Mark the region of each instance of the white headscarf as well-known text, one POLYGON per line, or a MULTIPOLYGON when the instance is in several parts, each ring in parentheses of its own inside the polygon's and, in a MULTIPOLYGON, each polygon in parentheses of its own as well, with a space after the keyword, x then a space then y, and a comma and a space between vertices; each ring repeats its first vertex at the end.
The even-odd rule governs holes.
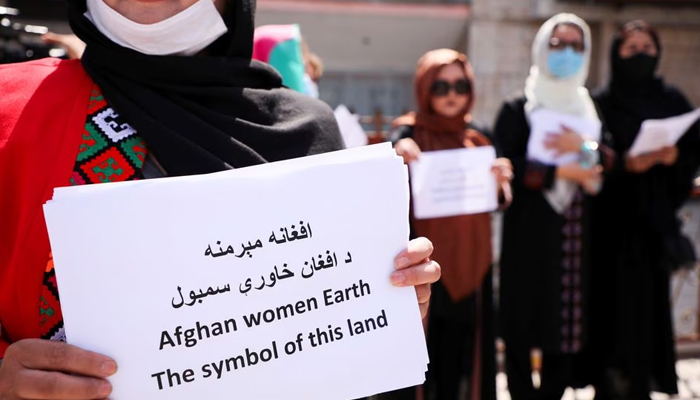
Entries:
MULTIPOLYGON (((562 13, 553 17, 543 24, 536 36, 532 48, 533 63, 525 87, 526 102, 525 110, 528 121, 533 111, 542 108, 591 119, 600 120, 596 108, 585 85, 589 70, 592 44, 590 28, 585 21, 573 14, 562 13), (584 63, 579 72, 571 77, 563 79, 553 77, 548 70, 547 61, 549 54, 549 44, 555 28, 561 24, 569 24, 577 26, 583 31, 584 45, 584 63)), ((577 189, 577 185, 567 180, 557 179, 553 188, 545 193, 546 198, 555 211, 562 214, 568 209, 572 202, 577 189)))

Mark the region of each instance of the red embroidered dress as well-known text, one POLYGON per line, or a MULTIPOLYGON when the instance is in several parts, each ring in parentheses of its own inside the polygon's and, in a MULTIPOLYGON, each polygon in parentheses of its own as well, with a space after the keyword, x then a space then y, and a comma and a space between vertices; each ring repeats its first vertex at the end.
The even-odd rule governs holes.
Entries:
MULTIPOLYGON (((97 86, 93 85, 79 151, 70 180, 72 186, 98 183, 115 182, 143 179, 142 169, 147 153, 145 143, 135 130, 128 125, 106 102, 97 86)), ((65 335, 58 291, 52 257, 50 256, 45 270, 39 308, 42 338, 57 341, 65 341, 65 335)))

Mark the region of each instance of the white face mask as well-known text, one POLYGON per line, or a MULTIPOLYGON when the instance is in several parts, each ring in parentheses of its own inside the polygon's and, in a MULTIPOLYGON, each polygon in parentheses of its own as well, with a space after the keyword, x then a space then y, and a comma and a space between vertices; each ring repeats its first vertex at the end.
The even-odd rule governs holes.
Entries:
POLYGON ((208 46, 228 31, 223 19, 214 5, 214 0, 201 0, 188 8, 172 17, 158 23, 145 25, 131 21, 105 4, 103 0, 87 0, 87 11, 85 15, 96 27, 103 34, 115 43, 127 48, 149 55, 194 55, 208 46))

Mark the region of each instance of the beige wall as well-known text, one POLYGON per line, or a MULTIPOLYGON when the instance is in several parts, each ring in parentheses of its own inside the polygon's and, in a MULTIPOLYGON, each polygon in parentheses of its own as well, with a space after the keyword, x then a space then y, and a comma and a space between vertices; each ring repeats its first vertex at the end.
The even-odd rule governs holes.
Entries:
POLYGON ((620 8, 614 7, 575 5, 554 0, 474 0, 469 38, 469 54, 475 66, 480 94, 476 112, 477 118, 485 122, 492 123, 504 99, 521 93, 531 63, 530 48, 536 31, 543 21, 556 13, 566 11, 576 13, 588 21, 591 26, 594 38, 594 52, 588 86, 592 88, 598 88, 607 82, 609 74, 609 49, 613 34, 619 24, 630 19, 641 18, 646 19, 656 25, 660 32, 664 48, 660 72, 667 80, 681 88, 696 106, 700 106, 700 7, 688 8, 630 7, 620 8))
POLYGON ((362 1, 345 2, 305 0, 258 0, 257 25, 298 23, 312 50, 322 57, 327 71, 320 83, 321 98, 333 106, 343 104, 364 115, 371 115, 380 108, 386 116, 396 116, 414 106, 412 79, 418 59, 427 51, 446 47, 466 51, 467 45, 469 9, 466 5, 396 4, 362 1))
MULTIPOLYGON (((479 94, 476 111, 477 120, 491 124, 503 100, 521 91, 530 66, 530 47, 536 30, 543 21, 557 12, 568 11, 577 13, 590 23, 594 36, 594 57, 589 80, 589 87, 601 87, 608 79, 608 50, 613 33, 621 22, 635 18, 645 18, 659 27, 664 45, 661 73, 684 91, 696 106, 700 106, 700 8, 616 7, 574 5, 556 0, 474 0, 471 11, 463 6, 386 5, 381 2, 320 2, 305 0, 259 0, 257 24, 299 23, 313 50, 322 56, 330 74, 357 74, 371 76, 405 77, 412 74, 417 60, 426 51, 440 47, 466 49, 475 67, 479 94)), ((58 23, 50 27, 60 32, 68 31, 67 25, 58 23)))
POLYGON ((678 86, 689 98, 694 105, 700 107, 700 18, 699 16, 698 25, 693 27, 685 27, 665 26, 661 27, 660 32, 663 40, 664 52, 661 65, 661 72, 670 82, 678 86))

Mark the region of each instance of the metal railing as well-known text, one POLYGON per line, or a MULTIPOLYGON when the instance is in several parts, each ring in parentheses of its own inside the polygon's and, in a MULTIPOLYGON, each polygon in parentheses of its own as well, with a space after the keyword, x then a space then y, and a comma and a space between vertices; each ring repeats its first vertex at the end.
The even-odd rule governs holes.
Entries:
POLYGON ((377 110, 372 116, 360 116, 360 123, 365 127, 369 126, 371 128, 366 130, 370 145, 390 140, 389 136, 391 131, 392 123, 396 117, 390 116, 384 116, 381 110, 377 110))

